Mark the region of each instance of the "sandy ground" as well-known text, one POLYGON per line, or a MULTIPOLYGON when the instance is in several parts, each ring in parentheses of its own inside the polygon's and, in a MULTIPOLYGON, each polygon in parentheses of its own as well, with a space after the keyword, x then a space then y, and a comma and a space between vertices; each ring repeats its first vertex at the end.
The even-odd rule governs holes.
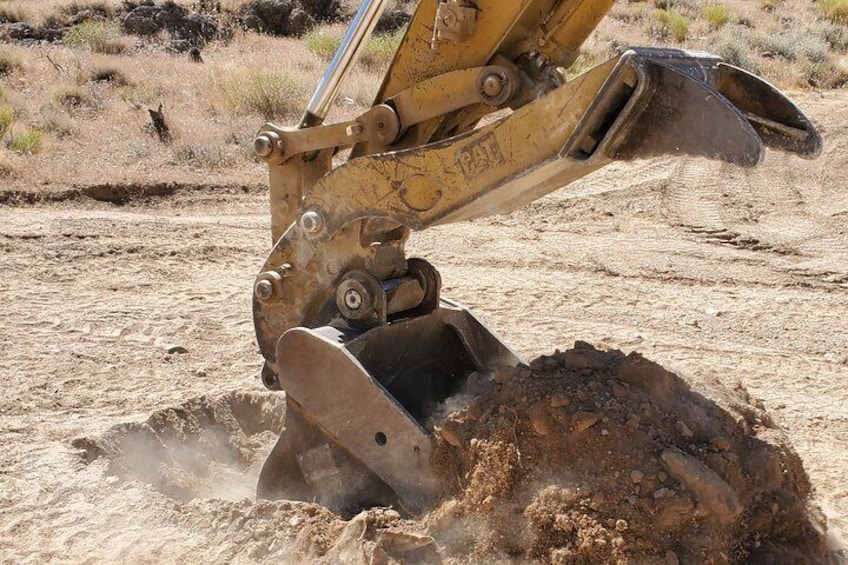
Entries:
MULTIPOLYGON (((269 246, 269 223, 264 192, 211 187, 134 200, 121 206, 88 198, 0 207, 0 382, 0 562, 251 562, 266 554, 286 555, 285 544, 297 537, 269 517, 280 510, 240 500, 252 493, 257 461, 243 460, 244 475, 225 473, 198 498, 170 496, 145 482, 119 480, 101 459, 86 465, 74 440, 100 436, 118 424, 143 422, 152 412, 184 403, 199 395, 262 390, 256 376, 260 363, 250 319, 250 287, 269 246), (183 346, 187 353, 167 353, 174 346, 183 346)), ((848 248, 847 125, 844 92, 804 99, 808 112, 821 123, 827 146, 823 158, 810 163, 772 153, 764 167, 750 173, 699 161, 661 161, 615 166, 511 215, 414 234, 410 248, 440 268, 448 295, 466 304, 527 359, 569 347, 576 340, 642 354, 666 367, 691 376, 743 382, 787 431, 802 459, 835 535, 848 538, 848 248)))

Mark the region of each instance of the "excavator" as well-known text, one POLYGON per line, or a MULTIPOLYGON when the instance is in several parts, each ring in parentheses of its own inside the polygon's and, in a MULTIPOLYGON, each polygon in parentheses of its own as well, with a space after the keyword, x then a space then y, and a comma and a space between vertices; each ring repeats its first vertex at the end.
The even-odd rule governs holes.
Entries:
POLYGON ((259 498, 316 501, 342 513, 374 505, 391 505, 411 514, 430 507, 444 488, 432 461, 440 411, 447 400, 502 369, 519 366, 523 361, 466 308, 441 294, 441 274, 426 259, 406 256, 405 245, 412 230, 507 213, 613 163, 673 155, 711 159, 751 168, 762 162, 766 147, 813 159, 820 153, 822 141, 813 124, 793 102, 764 80, 711 54, 674 49, 634 47, 572 79, 565 73, 579 58, 581 46, 612 7, 614 0, 420 0, 370 109, 348 122, 324 124, 340 90, 389 1, 364 0, 302 117, 294 128, 266 122, 254 139, 254 150, 269 166, 272 249, 253 286, 253 315, 257 341, 265 362, 260 375, 267 389, 285 391, 285 428, 261 469, 257 493, 259 498), (343 165, 336 155, 351 150, 343 165))

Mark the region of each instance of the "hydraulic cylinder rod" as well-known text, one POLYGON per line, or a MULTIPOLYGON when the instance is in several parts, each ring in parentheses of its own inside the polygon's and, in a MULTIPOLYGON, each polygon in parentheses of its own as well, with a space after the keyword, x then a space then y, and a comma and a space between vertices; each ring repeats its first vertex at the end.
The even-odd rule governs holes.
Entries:
POLYGON ((360 55, 387 5, 390 0, 364 0, 356 14, 342 42, 323 77, 316 89, 308 105, 300 124, 301 128, 313 127, 322 124, 337 96, 341 85, 360 55))

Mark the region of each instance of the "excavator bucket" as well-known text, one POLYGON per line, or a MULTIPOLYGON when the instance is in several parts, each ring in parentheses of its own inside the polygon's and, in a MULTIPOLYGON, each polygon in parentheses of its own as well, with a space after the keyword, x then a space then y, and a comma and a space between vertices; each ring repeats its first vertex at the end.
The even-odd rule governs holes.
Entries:
MULTIPOLYGON (((298 129, 266 124, 257 138, 257 151, 269 162, 275 244, 254 288, 254 318, 258 343, 266 360, 262 378, 268 388, 286 391, 286 428, 262 469, 258 489, 259 497, 317 500, 341 512, 352 512, 369 504, 393 505, 412 513, 428 506, 443 488, 432 466, 432 434, 452 397, 485 389, 499 370, 520 365, 520 359, 465 308, 441 296, 441 276, 426 260, 407 258, 403 247, 411 230, 510 211, 614 162, 669 155, 700 157, 752 168, 762 161, 766 146, 810 159, 820 154, 821 140, 813 125, 791 101, 764 80, 708 54, 666 49, 633 49, 567 82, 555 67, 573 62, 572 41, 585 38, 612 2, 583 1, 492 3, 450 1, 421 3, 372 109, 351 123, 323 126, 323 103, 311 106, 298 129), (330 158, 337 147, 354 146, 354 158, 331 171, 330 158), (476 125, 485 114, 509 107, 511 113, 481 128, 476 125), (561 47, 541 53, 526 46, 541 45, 537 31, 561 47), (455 26, 431 19, 450 12, 455 26), (412 64, 430 59, 433 69, 412 64), (486 34, 484 21, 495 27, 486 34)), ((364 3, 336 60, 345 61, 356 38, 371 26, 378 0, 364 3)))

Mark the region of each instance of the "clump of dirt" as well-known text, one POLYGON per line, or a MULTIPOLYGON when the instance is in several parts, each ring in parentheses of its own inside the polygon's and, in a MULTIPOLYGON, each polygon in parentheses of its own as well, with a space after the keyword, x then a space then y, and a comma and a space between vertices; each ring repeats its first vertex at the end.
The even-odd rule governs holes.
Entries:
POLYGON ((574 349, 534 360, 529 367, 499 372, 489 390, 449 417, 437 432, 437 455, 442 476, 457 492, 427 518, 430 529, 447 559, 535 559, 554 563, 825 563, 827 552, 824 518, 811 503, 811 486, 797 454, 759 402, 752 399, 740 384, 730 390, 711 378, 689 382, 636 354, 606 351, 578 342, 574 349))

